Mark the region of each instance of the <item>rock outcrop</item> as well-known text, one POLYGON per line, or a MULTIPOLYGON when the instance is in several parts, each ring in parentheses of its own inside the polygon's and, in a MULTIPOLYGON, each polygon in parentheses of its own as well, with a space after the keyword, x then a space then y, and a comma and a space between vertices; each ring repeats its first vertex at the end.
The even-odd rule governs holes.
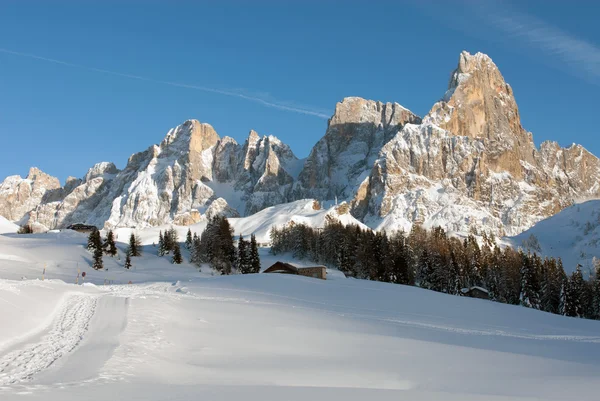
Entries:
POLYGON ((300 174, 295 190, 296 198, 309 197, 318 199, 351 198, 356 191, 377 158, 382 147, 391 139, 408 123, 420 123, 420 118, 397 103, 385 103, 354 97, 350 97, 337 104, 334 114, 329 122, 325 136, 314 146, 300 174))
POLYGON ((437 103, 419 125, 408 124, 390 141, 384 146, 370 174, 353 200, 353 213, 380 228, 408 228, 412 222, 420 222, 429 226, 440 225, 452 231, 488 230, 498 234, 515 235, 530 227, 538 221, 555 213, 579 199, 599 196, 600 161, 580 146, 562 149, 555 143, 545 143, 537 150, 531 135, 523 129, 512 90, 489 57, 479 53, 474 55, 464 52, 460 55, 458 68, 453 72, 448 90, 441 101, 437 103))
POLYGON ((191 119, 168 132, 162 142, 130 157, 125 168, 119 171, 113 163, 98 163, 90 169, 82 179, 69 178, 63 188, 57 180, 33 168, 26 180, 16 176, 7 178, 0 188, 3 208, 0 214, 12 220, 22 220, 49 229, 62 227, 81 222, 102 227, 142 227, 173 223, 187 225, 218 215, 237 217, 244 212, 252 213, 272 204, 287 202, 294 180, 293 174, 299 162, 289 147, 273 136, 260 136, 253 130, 242 147, 233 139, 228 137, 220 138, 212 126, 191 119), (237 206, 241 211, 230 205, 228 200, 237 206))
POLYGON ((423 119, 396 103, 385 103, 354 97, 346 98, 337 105, 324 137, 316 143, 307 160, 299 160, 288 146, 273 136, 262 136, 251 130, 243 145, 228 137, 220 138, 212 126, 191 120, 169 131, 161 143, 131 156, 123 171, 111 163, 98 163, 81 179, 69 178, 63 188, 54 178, 32 168, 27 178, 9 177, 0 185, 0 215, 14 221, 29 221, 39 227, 56 228, 79 222, 105 227, 145 227, 172 223, 186 225, 217 215, 232 217, 252 214, 270 206, 298 199, 313 198, 320 202, 338 200, 343 203, 342 209, 375 229, 407 230, 416 222, 430 227, 440 225, 452 232, 487 231, 499 235, 515 235, 578 200, 600 197, 600 160, 579 145, 562 148, 554 142, 545 142, 537 149, 530 134, 522 126, 513 91, 491 59, 487 55, 462 52, 444 95, 423 119))
POLYGON ((61 186, 58 179, 47 174, 33 166, 25 179, 17 175, 8 177, 0 184, 0 215, 11 221, 18 221, 22 219, 26 213, 34 208, 41 203, 53 200, 60 197, 60 192, 61 186))

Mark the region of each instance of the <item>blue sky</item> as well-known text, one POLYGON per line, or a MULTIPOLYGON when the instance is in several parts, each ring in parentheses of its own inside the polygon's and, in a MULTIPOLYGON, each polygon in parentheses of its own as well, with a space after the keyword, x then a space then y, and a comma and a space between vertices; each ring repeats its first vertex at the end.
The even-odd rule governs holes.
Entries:
POLYGON ((15 174, 25 175, 32 164, 64 181, 69 174, 80 177, 96 162, 112 161, 122 169, 130 155, 160 141, 169 129, 192 117, 212 124, 221 136, 229 135, 242 143, 250 129, 280 137, 300 157, 306 157, 315 143, 324 134, 328 117, 342 97, 355 96, 399 103, 423 116, 443 94, 461 51, 489 53, 515 91, 524 127, 533 132, 536 143, 551 139, 563 145, 579 142, 594 153, 600 154, 597 92, 600 87, 600 3, 591 2, 468 0, 458 1, 204 1, 0 1, 0 131, 2 147, 0 177, 15 174))

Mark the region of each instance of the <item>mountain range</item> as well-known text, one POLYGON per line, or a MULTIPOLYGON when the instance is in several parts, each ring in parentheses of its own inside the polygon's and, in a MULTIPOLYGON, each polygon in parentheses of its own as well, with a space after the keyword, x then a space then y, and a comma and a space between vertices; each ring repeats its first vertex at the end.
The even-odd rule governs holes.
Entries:
POLYGON ((30 224, 38 231, 59 228, 75 223, 85 223, 107 228, 129 227, 140 228, 167 224, 190 225, 219 214, 231 217, 248 216, 271 206, 302 199, 314 199, 321 203, 346 202, 352 216, 373 229, 408 230, 414 222, 426 227, 441 226, 451 232, 487 232, 499 236, 520 234, 538 222, 581 200, 597 198, 600 194, 600 160, 580 145, 562 148, 555 142, 544 142, 537 148, 530 133, 523 129, 513 91, 488 55, 462 52, 447 89, 423 118, 398 104, 348 97, 337 104, 324 136, 317 142, 306 159, 297 159, 290 147, 274 136, 262 136, 252 130, 242 145, 230 137, 220 137, 211 125, 191 119, 169 131, 162 142, 130 157, 124 169, 120 170, 111 162, 96 163, 83 178, 68 178, 65 184, 36 168, 31 168, 27 177, 9 176, 0 185, 0 216, 19 224, 30 224))

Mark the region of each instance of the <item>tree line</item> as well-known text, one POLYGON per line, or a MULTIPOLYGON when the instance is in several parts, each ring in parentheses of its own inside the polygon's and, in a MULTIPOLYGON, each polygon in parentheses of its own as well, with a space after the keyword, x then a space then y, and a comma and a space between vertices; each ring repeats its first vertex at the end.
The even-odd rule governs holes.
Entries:
MULTIPOLYGON (((100 231, 96 229, 90 232, 87 243, 87 250, 91 252, 93 256, 92 268, 96 270, 103 269, 103 255, 106 254, 112 257, 117 256, 118 252, 115 241, 113 230, 108 231, 106 238, 102 240, 100 231)), ((126 255, 124 265, 125 268, 130 269, 132 266, 131 257, 137 257, 141 256, 141 242, 138 236, 133 233, 130 234, 129 245, 126 250, 126 255)))
MULTIPOLYGON (((236 272, 241 274, 256 273, 260 272, 260 259, 257 242, 255 236, 251 235, 250 241, 245 240, 241 234, 236 247, 232 229, 226 217, 220 216, 212 217, 200 236, 188 229, 185 242, 185 247, 190 253, 190 263, 200 266, 204 264, 209 264, 221 274, 226 275, 236 272)), ((172 253, 172 263, 177 264, 183 263, 183 259, 175 228, 159 232, 158 249, 158 256, 164 256, 172 253)))
POLYGON ((331 218, 321 230, 306 225, 292 223, 284 227, 271 229, 272 254, 291 252, 295 258, 304 259, 338 268, 348 276, 364 279, 416 286, 444 293, 462 296, 465 290, 475 286, 486 289, 491 300, 504 303, 524 306, 562 315, 600 320, 600 263, 595 263, 595 270, 586 281, 579 264, 571 275, 566 274, 561 259, 543 258, 530 250, 497 247, 494 237, 483 234, 481 246, 473 234, 463 239, 448 235, 440 226, 428 231, 415 223, 409 233, 397 232, 389 235, 384 232, 375 232, 352 225, 345 226, 331 218))

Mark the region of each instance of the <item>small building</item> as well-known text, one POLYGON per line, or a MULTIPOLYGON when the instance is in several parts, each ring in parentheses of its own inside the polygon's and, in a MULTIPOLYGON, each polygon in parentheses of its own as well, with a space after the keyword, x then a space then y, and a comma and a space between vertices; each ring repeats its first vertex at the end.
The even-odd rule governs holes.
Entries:
POLYGON ((68 226, 67 229, 73 230, 81 233, 88 234, 99 229, 96 226, 83 224, 81 223, 77 223, 68 226))
POLYGON ((301 275, 303 276, 317 278, 325 280, 326 278, 326 266, 299 267, 289 263, 278 261, 262 272, 264 273, 271 273, 288 274, 301 275))
POLYGON ((464 295, 469 297, 483 299, 489 299, 489 294, 488 290, 482 287, 477 286, 473 286, 469 288, 463 288, 461 291, 464 295))

